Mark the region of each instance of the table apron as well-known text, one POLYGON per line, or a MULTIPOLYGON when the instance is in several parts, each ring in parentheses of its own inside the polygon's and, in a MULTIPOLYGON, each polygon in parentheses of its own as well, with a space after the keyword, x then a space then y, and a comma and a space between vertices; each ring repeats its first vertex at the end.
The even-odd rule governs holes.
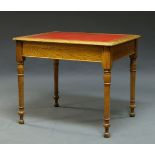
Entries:
POLYGON ((27 42, 23 42, 23 55, 24 57, 28 57, 47 58, 54 59, 67 60, 71 60, 84 61, 97 62, 101 62, 102 56, 103 47, 98 46, 86 45, 80 45, 68 44, 50 43, 45 43, 27 42))
MULTIPOLYGON (((104 60, 103 53, 105 52, 104 49, 105 49, 104 46, 84 45, 68 44, 52 43, 32 42, 23 42, 23 48, 22 55, 25 57, 47 58, 51 59, 70 60, 80 61, 97 62, 103 62, 104 60)), ((134 54, 136 51, 136 42, 135 40, 125 43, 114 46, 110 47, 109 46, 110 50, 109 50, 111 57, 112 61, 114 61, 123 57, 134 54)))
POLYGON ((112 59, 114 61, 126 56, 128 56, 134 54, 136 51, 136 40, 131 41, 126 43, 121 44, 111 47, 112 59))

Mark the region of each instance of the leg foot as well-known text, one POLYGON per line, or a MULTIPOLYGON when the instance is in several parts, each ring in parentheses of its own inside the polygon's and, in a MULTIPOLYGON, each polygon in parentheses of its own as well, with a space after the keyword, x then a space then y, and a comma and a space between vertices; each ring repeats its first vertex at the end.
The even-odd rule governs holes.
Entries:
POLYGON ((59 103, 58 102, 59 96, 54 96, 54 107, 59 107, 59 103))
POLYGON ((21 119, 17 122, 20 124, 24 124, 24 120, 21 119))
POLYGON ((135 113, 131 113, 130 111, 129 116, 131 117, 135 117, 135 113))
POLYGON ((135 110, 134 112, 136 105, 135 107, 135 102, 133 100, 130 104, 130 111, 129 116, 131 117, 135 117, 135 110))
POLYGON ((19 111, 18 114, 20 118, 18 122, 20 124, 24 124, 24 107, 19 107, 19 111))
POLYGON ((104 138, 110 138, 110 133, 109 132, 105 132, 104 134, 104 138))
POLYGON ((134 112, 136 105, 135 107, 135 102, 133 101, 131 102, 130 103, 130 111, 129 116, 131 117, 135 117, 135 110, 134 112))
POLYGON ((54 104, 54 107, 60 107, 59 104, 54 104))
POLYGON ((104 119, 104 126, 105 130, 104 135, 105 138, 109 138, 110 136, 109 127, 110 129, 110 119, 104 119))

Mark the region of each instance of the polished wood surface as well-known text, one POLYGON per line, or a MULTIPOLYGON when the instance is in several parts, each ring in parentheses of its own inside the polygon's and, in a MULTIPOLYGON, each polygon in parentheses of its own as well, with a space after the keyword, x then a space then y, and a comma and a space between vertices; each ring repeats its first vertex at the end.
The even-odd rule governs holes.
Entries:
POLYGON ((110 124, 110 90, 111 80, 111 76, 112 60, 112 56, 111 47, 104 47, 102 55, 102 61, 103 59, 102 65, 104 72, 104 79, 103 77, 104 81, 104 126, 105 130, 104 135, 105 138, 109 138, 110 136, 109 130, 110 124))
POLYGON ((23 56, 27 57, 46 58, 53 59, 66 60, 70 60, 94 62, 100 62, 101 60, 101 54, 103 49, 102 47, 87 45, 81 45, 67 44, 51 43, 47 43, 29 42, 25 42, 24 40, 23 45, 23 56))
POLYGON ((129 56, 130 58, 130 114, 129 112, 130 117, 135 117, 135 111, 134 111, 136 106, 135 101, 135 96, 136 80, 136 67, 137 51, 137 41, 135 41, 135 47, 134 45, 135 51, 135 53, 129 56))
POLYGON ((16 57, 17 65, 17 69, 18 75, 17 73, 18 79, 18 86, 19 102, 19 109, 18 113, 20 117, 19 122, 19 124, 24 124, 24 118, 23 120, 24 114, 24 57, 22 55, 22 48, 23 50, 22 44, 23 46, 22 42, 17 42, 16 51, 16 57))
POLYGON ((19 123, 21 124, 25 123, 23 118, 24 116, 24 61, 26 57, 43 58, 53 59, 54 73, 54 106, 58 107, 59 105, 58 101, 59 97, 58 90, 58 83, 59 61, 62 60, 72 60, 76 61, 95 62, 99 62, 102 66, 103 70, 104 90, 104 135, 105 139, 110 137, 109 127, 110 129, 110 99, 111 73, 112 67, 114 62, 126 56, 130 56, 130 117, 136 116, 134 111, 135 107, 135 92, 136 70, 137 46, 137 39, 141 37, 138 35, 124 35, 126 36, 123 41, 119 39, 114 41, 110 41, 106 44, 103 42, 90 41, 72 40, 59 40, 47 39, 43 39, 34 38, 29 36, 19 37, 14 38, 16 41, 16 57, 18 73, 18 80, 19 102, 19 117, 20 115, 19 123))

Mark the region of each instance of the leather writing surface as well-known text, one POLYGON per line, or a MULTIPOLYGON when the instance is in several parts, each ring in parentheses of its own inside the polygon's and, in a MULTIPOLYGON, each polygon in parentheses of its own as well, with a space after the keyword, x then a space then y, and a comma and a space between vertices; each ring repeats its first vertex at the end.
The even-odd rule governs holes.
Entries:
POLYGON ((111 34, 97 33, 93 33, 77 32, 47 32, 49 33, 45 33, 29 36, 28 36, 29 38, 40 39, 47 39, 64 40, 71 40, 82 41, 86 41, 107 42, 116 41, 125 37, 129 35, 123 34, 111 34))

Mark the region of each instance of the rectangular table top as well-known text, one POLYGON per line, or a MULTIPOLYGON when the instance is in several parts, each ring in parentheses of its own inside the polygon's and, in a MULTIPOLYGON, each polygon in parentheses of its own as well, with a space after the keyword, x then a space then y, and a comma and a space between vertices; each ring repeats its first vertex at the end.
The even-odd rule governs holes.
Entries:
POLYGON ((77 44, 95 45, 108 46, 112 46, 130 41, 136 39, 140 38, 140 36, 138 35, 120 34, 115 34, 99 33, 95 33, 77 32, 62 32, 55 31, 51 32, 43 33, 31 35, 18 37, 13 38, 13 40, 22 41, 29 41, 53 43, 60 43, 77 44))

